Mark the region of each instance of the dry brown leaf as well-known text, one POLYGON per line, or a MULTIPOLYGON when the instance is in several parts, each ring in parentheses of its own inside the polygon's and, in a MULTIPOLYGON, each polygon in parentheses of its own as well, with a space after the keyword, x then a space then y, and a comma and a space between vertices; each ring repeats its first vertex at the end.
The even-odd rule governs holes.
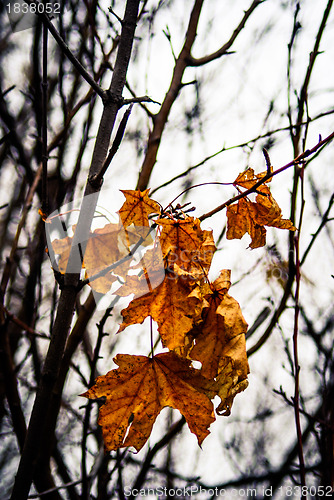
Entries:
MULTIPOLYGON (((263 172, 260 173, 256 175, 254 174, 254 170, 251 168, 247 168, 244 172, 240 173, 236 179, 233 184, 248 189, 253 188, 254 184, 261 180, 267 175, 267 171, 263 172)), ((267 181, 265 182, 270 182, 271 180, 271 179, 267 181)))
POLYGON ((210 267, 213 255, 216 249, 211 231, 201 229, 199 219, 195 219, 191 217, 184 219, 177 220, 167 219, 160 219, 156 222, 163 228, 159 238, 161 247, 164 257, 167 257, 169 267, 175 264, 181 269, 190 273, 199 271, 204 276, 208 271, 210 267))
MULTIPOLYGON (((227 206, 227 239, 241 239, 247 232, 251 237, 251 241, 250 248, 256 248, 264 246, 266 242, 266 230, 264 226, 273 226, 282 229, 296 230, 291 221, 282 219, 282 215, 281 210, 276 201, 273 197, 268 186, 265 183, 258 188, 256 202, 251 202, 247 197, 239 199, 237 203, 227 206)), ((253 169, 247 169, 237 177, 234 184, 248 189, 252 188, 256 183, 266 175, 266 171, 255 176, 253 169)))
POLYGON ((153 213, 160 214, 160 205, 155 201, 150 199, 148 195, 149 189, 144 190, 146 191, 134 190, 120 190, 125 195, 126 200, 121 208, 118 212, 124 227, 125 228, 133 224, 134 226, 145 227, 149 227, 149 221, 148 216, 153 213))
POLYGON ((211 398, 215 395, 215 390, 210 387, 215 385, 201 376, 198 370, 191 367, 189 360, 181 359, 172 352, 157 354, 152 358, 119 354, 113 361, 120 367, 98 378, 94 386, 81 396, 93 399, 105 397, 107 402, 100 408, 98 423, 102 428, 106 450, 115 450, 121 447, 133 446, 138 451, 143 447, 150 435, 155 420, 162 408, 167 407, 178 409, 185 418, 191 431, 197 436, 199 446, 209 433, 208 427, 215 420, 211 398))
POLYGON ((190 358, 202 362, 202 374, 209 379, 216 377, 219 372, 222 359, 227 357, 232 359, 234 368, 234 373, 238 375, 241 379, 246 378, 249 370, 247 359, 245 344, 245 334, 248 326, 244 319, 239 305, 237 301, 227 293, 230 285, 229 276, 229 271, 224 270, 216 281, 211 286, 210 293, 205 295, 206 304, 203 308, 202 313, 202 321, 189 333, 195 337, 195 344, 192 348, 189 354, 190 358))
MULTIPOLYGON (((130 247, 146 237, 143 246, 152 244, 153 240, 148 233, 148 228, 135 226, 130 228, 125 229, 120 221, 118 224, 108 224, 90 233, 86 247, 82 266, 85 270, 86 277, 89 279, 118 261, 129 255, 130 247)), ((111 286, 117 279, 116 275, 125 278, 131 264, 132 258, 129 259, 118 265, 110 271, 108 271, 102 276, 91 281, 89 284, 94 290, 100 293, 106 293, 110 290, 111 286)), ((58 266, 60 272, 64 274, 67 268, 73 237, 67 237, 62 239, 56 239, 52 241, 52 248, 55 253, 60 255, 58 266)), ((77 251, 78 265, 80 262, 82 252, 77 251)), ((74 233, 77 226, 73 226, 74 233)))
MULTIPOLYGON (((108 224, 102 228, 96 229, 89 237, 86 248, 82 267, 85 268, 87 278, 91 277, 122 258, 128 253, 119 251, 119 241, 120 237, 124 232, 122 228, 119 224, 108 224)), ((65 273, 67 266, 73 239, 72 237, 67 237, 63 239, 57 239, 52 242, 52 246, 55 253, 60 255, 58 267, 61 273, 65 273)), ((117 278, 109 272, 103 276, 94 280, 91 284, 92 288, 100 293, 105 293, 109 291, 112 284, 117 278)), ((114 269, 115 273, 122 276, 126 275, 129 264, 129 261, 114 269)))
MULTIPOLYGON (((149 316, 158 323, 158 329, 164 346, 170 349, 174 349, 183 345, 185 341, 185 335, 190 331, 193 326, 194 322, 200 318, 202 306, 201 298, 191 295, 192 288, 188 281, 183 279, 174 273, 167 271, 163 282, 149 293, 132 300, 127 308, 122 310, 123 322, 119 328, 119 332, 123 331, 127 326, 134 324, 141 323, 149 316)), ((126 296, 133 286, 132 293, 137 290, 141 295, 140 283, 140 279, 136 278, 132 280, 130 286, 125 288, 125 294, 126 296)), ((122 286, 117 293, 123 296, 122 286)))
POLYGON ((228 416, 230 415, 233 402, 236 395, 245 390, 248 386, 248 382, 247 378, 240 378, 236 372, 233 359, 227 357, 221 359, 218 376, 216 378, 218 389, 218 396, 222 399, 219 405, 216 409, 216 413, 219 415, 228 416))
POLYGON ((282 219, 282 213, 280 208, 276 201, 273 197, 269 189, 265 184, 259 188, 259 192, 264 193, 256 195, 256 203, 253 204, 254 212, 254 219, 257 224, 271 226, 283 229, 296 230, 291 221, 286 219, 282 219))

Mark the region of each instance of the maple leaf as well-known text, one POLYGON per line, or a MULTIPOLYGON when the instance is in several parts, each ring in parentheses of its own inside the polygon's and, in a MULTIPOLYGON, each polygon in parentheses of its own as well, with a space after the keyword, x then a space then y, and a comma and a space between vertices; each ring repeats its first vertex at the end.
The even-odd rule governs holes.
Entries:
POLYGON ((201 230, 199 219, 195 219, 190 216, 185 219, 178 220, 166 219, 159 219, 156 221, 162 229, 159 239, 163 255, 168 258, 168 265, 172 267, 174 263, 181 269, 190 272, 200 271, 201 275, 207 273, 210 267, 213 255, 216 250, 211 230, 201 230))
MULTIPOLYGON (((200 318, 202 306, 202 301, 198 296, 191 295, 192 289, 191 284, 174 273, 170 271, 166 271, 165 278, 161 284, 145 295, 133 299, 127 307, 121 311, 123 317, 123 321, 119 329, 119 332, 123 331, 126 327, 133 324, 142 323, 146 317, 151 316, 158 324, 158 329, 164 346, 170 349, 174 349, 183 345, 185 341, 185 336, 191 329, 195 321, 200 318)), ((116 293, 120 295, 127 295, 136 291, 141 295, 141 283, 138 277, 128 277, 128 282, 131 285, 119 289, 116 293)), ((141 278, 146 281, 145 277, 141 278)))
POLYGON ((125 283, 113 294, 124 297, 133 293, 135 298, 145 295, 150 292, 162 282, 165 276, 164 263, 160 246, 158 245, 151 249, 147 250, 137 265, 131 266, 131 270, 139 269, 143 271, 140 276, 127 274, 125 281, 125 283))
MULTIPOLYGON (((122 227, 118 224, 108 224, 102 228, 99 228, 89 235, 82 265, 85 268, 87 277, 92 276, 123 257, 126 253, 119 250, 119 237, 122 232, 122 227)), ((58 266, 60 273, 66 272, 73 239, 72 237, 67 237, 62 239, 55 239, 52 243, 52 247, 55 253, 60 255, 58 266)), ((92 286, 97 292, 104 293, 110 290, 112 284, 117 278, 110 273, 106 273, 106 275, 96 279, 92 282, 92 286)), ((114 270, 121 275, 125 274, 129 263, 126 263, 114 270)), ((81 255, 78 251, 78 257, 80 263, 81 255)), ((76 226, 72 229, 75 233, 76 226)))
POLYGON ((210 379, 216 377, 220 369, 221 360, 227 357, 232 359, 234 364, 234 373, 238 375, 237 379, 242 379, 246 378, 249 371, 245 345, 245 335, 248 326, 244 319, 239 305, 237 301, 227 293, 230 286, 230 271, 222 270, 219 279, 214 281, 205 296, 205 302, 202 312, 202 319, 189 334, 195 337, 195 344, 191 349, 189 355, 192 359, 202 362, 201 374, 210 379))
MULTIPOLYGON (((125 257, 129 255, 129 259, 119 264, 114 268, 103 275, 91 281, 89 284, 94 290, 100 293, 107 293, 110 289, 112 284, 118 279, 115 275, 125 278, 131 265, 132 258, 129 254, 131 245, 135 245, 142 241, 142 245, 145 246, 152 244, 153 240, 148 233, 148 228, 135 226, 130 228, 125 229, 120 221, 118 224, 106 224, 103 228, 99 228, 90 233, 82 262, 82 249, 76 249, 76 267, 75 271, 78 272, 80 265, 85 269, 86 277, 89 279, 125 257)), ((64 237, 66 238, 53 240, 51 244, 54 252, 60 255, 58 264, 58 268, 61 273, 70 272, 67 268, 73 240, 73 237, 64 237)), ((160 268, 162 265, 162 258, 160 258, 160 268)), ((73 226, 74 234, 77 226, 73 226)))
MULTIPOLYGON (((273 226, 281 229, 296 230, 291 221, 282 218, 281 209, 272 195, 266 181, 264 184, 259 187, 255 202, 251 202, 247 197, 239 199, 237 203, 227 206, 227 239, 241 239, 246 232, 251 236, 251 241, 250 248, 256 248, 264 246, 266 242, 266 230, 264 226, 273 226)), ((249 189, 252 188, 255 184, 265 176, 267 172, 263 172, 255 176, 253 169, 247 169, 239 175, 233 184, 249 189)))
POLYGON ((215 419, 211 399, 215 393, 214 384, 202 377, 198 370, 191 367, 189 360, 179 358, 173 351, 156 355, 152 358, 119 354, 113 359, 119 368, 111 371, 105 375, 97 378, 95 385, 86 392, 82 396, 92 399, 106 397, 106 403, 100 408, 98 424, 102 427, 105 446, 106 450, 115 450, 121 447, 133 446, 138 451, 143 447, 150 435, 154 423, 160 411, 165 407, 171 407, 179 410, 187 421, 190 431, 196 435, 200 445, 209 432, 208 428, 215 419))
POLYGON ((216 413, 219 415, 228 416, 230 415, 234 399, 237 394, 245 390, 248 386, 248 382, 247 378, 240 378, 236 371, 233 359, 227 357, 221 359, 218 376, 216 378, 218 388, 217 395, 221 398, 221 402, 216 409, 216 413))
POLYGON ((266 242, 266 228, 256 223, 254 219, 254 212, 251 201, 241 198, 237 204, 233 204, 227 207, 227 233, 226 235, 227 239, 241 239, 247 232, 251 237, 251 241, 250 248, 256 248, 264 246, 266 242))
POLYGON ((149 198, 148 194, 149 192, 149 188, 144 191, 136 190, 120 190, 125 195, 126 200, 118 213, 125 229, 132 224, 136 226, 145 227, 149 227, 149 222, 148 215, 154 213, 161 214, 160 205, 155 201, 149 198))
MULTIPOLYGON (((267 175, 267 171, 263 172, 260 173, 256 175, 254 174, 254 170, 251 168, 247 168, 244 172, 240 173, 236 179, 233 183, 233 185, 237 185, 246 188, 244 189, 249 189, 253 187, 255 183, 256 183, 260 180, 261 180, 267 175)), ((264 182, 270 182, 271 178, 268 180, 264 182)))

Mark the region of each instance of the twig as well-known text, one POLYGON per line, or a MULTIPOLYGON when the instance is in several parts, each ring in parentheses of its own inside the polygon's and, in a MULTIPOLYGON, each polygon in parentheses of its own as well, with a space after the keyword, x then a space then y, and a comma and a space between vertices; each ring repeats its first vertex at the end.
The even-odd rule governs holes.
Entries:
POLYGON ((107 170, 121 143, 124 134, 128 119, 130 115, 132 110, 133 104, 131 104, 124 114, 120 123, 114 140, 111 148, 106 159, 105 160, 102 167, 100 171, 90 179, 90 182, 96 184, 96 186, 100 186, 102 182, 104 174, 107 170))
MULTIPOLYGON (((81 444, 82 456, 81 461, 82 483, 82 499, 85 500, 85 499, 89 500, 91 476, 87 475, 86 456, 86 446, 88 433, 90 425, 90 418, 93 402, 89 400, 85 408, 85 412, 81 444)), ((104 333, 104 326, 112 311, 114 306, 118 300, 117 296, 113 301, 109 308, 107 308, 98 326, 98 335, 91 366, 91 371, 89 383, 89 387, 93 385, 96 377, 96 369, 100 354, 100 350, 102 346, 102 340, 107 334, 104 333)))
POLYGON ((5 306, 0 303, 0 307, 8 318, 18 326, 24 331, 26 331, 28 334, 36 337, 45 339, 50 340, 49 336, 45 334, 37 332, 32 328, 30 327, 16 316, 8 310, 5 306))
POLYGON ((30 499, 38 499, 42 496, 44 496, 50 494, 50 493, 58 491, 62 489, 68 489, 68 488, 76 485, 81 483, 82 481, 80 478, 79 480, 73 481, 70 482, 57 487, 51 488, 45 491, 41 492, 37 494, 33 494, 28 496, 27 498, 30 499))
POLYGON ((5 319, 2 319, 0 323, 0 355, 1 369, 5 394, 7 399, 11 417, 13 428, 17 438, 20 451, 22 451, 26 435, 26 427, 25 418, 22 410, 20 396, 18 390, 17 378, 12 353, 10 346, 9 337, 7 329, 7 323, 5 319))
MULTIPOLYGON (((153 446, 153 448, 149 450, 142 464, 142 466, 133 486, 132 491, 140 489, 144 482, 152 461, 155 456, 159 450, 166 446, 171 440, 176 435, 181 431, 186 422, 185 418, 181 417, 177 422, 173 424, 169 430, 161 440, 153 446)), ((129 499, 134 500, 132 495, 129 499)))
POLYGON ((270 174, 272 170, 272 166, 270 158, 268 151, 264 148, 263 149, 263 153, 265 158, 267 170, 267 174, 270 174))
POLYGON ((234 31, 232 35, 228 41, 215 52, 206 56, 199 58, 195 58, 189 55, 188 62, 189 66, 200 66, 204 65, 221 57, 225 55, 233 54, 235 52, 229 52, 229 50, 240 33, 245 26, 246 22, 257 6, 264 2, 266 0, 254 0, 249 8, 245 13, 241 21, 234 31))
POLYGON ((17 249, 20 236, 22 230, 26 221, 27 216, 32 204, 33 198, 36 191, 42 174, 42 169, 43 167, 41 163, 38 168, 33 182, 28 192, 24 205, 21 218, 19 223, 17 227, 10 254, 7 258, 1 282, 0 289, 0 297, 2 301, 10 278, 11 273, 12 265, 14 261, 14 257, 17 249))
MULTIPOLYGON (((41 381, 36 397, 31 416, 26 439, 15 481, 11 497, 12 500, 23 500, 27 498, 33 477, 37 457, 42 443, 43 429, 45 425, 45 413, 48 409, 59 370, 66 340, 71 324, 78 289, 79 273, 74 274, 65 274, 64 285, 59 300, 57 313, 53 329, 53 334, 45 360, 41 381)), ((115 121, 118 110, 117 98, 121 99, 131 52, 138 13, 140 0, 128 0, 126 4, 122 33, 118 49, 114 72, 109 90, 117 99, 104 101, 104 108, 96 141, 89 173, 89 177, 99 172, 105 159, 110 141, 110 137, 115 121)), ((77 230, 74 234, 88 235, 96 206, 97 198, 96 196, 85 213, 80 212, 77 230)), ((99 192, 87 182, 84 196, 99 192)), ((74 244, 69 257, 69 265, 75 259, 74 244)), ((50 25, 50 32, 55 31, 51 22, 46 16, 46 21, 50 25)))
POLYGON ((135 97, 128 99, 124 99, 123 101, 123 105, 126 105, 130 104, 147 102, 156 104, 161 105, 161 103, 157 101, 154 100, 148 96, 143 96, 141 97, 135 97))
POLYGON ((42 162, 43 166, 42 185, 42 201, 41 205, 43 214, 48 215, 49 210, 48 201, 48 165, 47 142, 47 115, 48 93, 48 31, 47 26, 43 23, 43 47, 42 82, 42 162))
MULTIPOLYGON (((303 169, 300 174, 301 182, 301 207, 298 231, 294 238, 295 248, 295 260, 296 270, 295 275, 296 287, 294 299, 295 300, 294 317, 293 345, 294 365, 295 391, 293 401, 294 405, 295 419, 298 447, 298 452, 300 471, 300 480, 301 486, 306 486, 305 471, 301 425, 300 418, 300 410, 299 406, 300 400, 299 379, 300 369, 298 354, 298 336, 299 302, 300 280, 301 279, 300 268, 299 243, 299 239, 303 216, 305 202, 304 198, 303 181, 303 169)), ((302 490, 301 498, 307 498, 307 494, 302 490)))
POLYGON ((320 224, 318 228, 314 234, 313 235, 309 244, 304 252, 300 262, 300 266, 302 266, 306 259, 306 258, 314 243, 321 230, 325 227, 326 223, 329 221, 328 217, 331 209, 334 203, 334 194, 333 192, 329 201, 328 206, 323 216, 320 224))
MULTIPOLYGON (((99 96, 103 99, 105 98, 105 92, 97 83, 86 70, 70 49, 57 30, 46 13, 42 12, 37 14, 42 18, 43 23, 48 27, 48 29, 60 47, 63 52, 68 58, 80 74, 99 96)), ((35 1, 29 0, 24 0, 29 4, 38 4, 40 3, 35 1)))
POLYGON ((229 186, 234 184, 231 182, 227 183, 219 182, 212 181, 214 182, 204 182, 199 184, 193 185, 185 189, 174 198, 164 209, 164 211, 170 206, 172 206, 175 201, 181 196, 185 193, 192 189, 199 187, 201 187, 207 185, 214 185, 229 186))
POLYGON ((236 196, 226 201, 226 202, 207 213, 198 218, 202 221, 208 218, 222 210, 233 203, 253 192, 260 186, 276 175, 293 166, 295 166, 302 162, 306 158, 307 158, 313 154, 322 146, 330 141, 334 138, 334 131, 329 136, 324 139, 320 141, 311 149, 309 149, 299 155, 293 160, 287 164, 280 168, 268 174, 268 173, 251 188, 236 196))

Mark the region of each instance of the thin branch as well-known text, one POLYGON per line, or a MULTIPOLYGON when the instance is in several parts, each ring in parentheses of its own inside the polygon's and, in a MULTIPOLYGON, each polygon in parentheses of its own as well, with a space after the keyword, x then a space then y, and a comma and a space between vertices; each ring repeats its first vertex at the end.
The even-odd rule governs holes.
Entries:
POLYGON ((325 227, 326 224, 329 220, 329 214, 332 207, 334 203, 334 194, 333 192, 329 201, 328 206, 323 216, 320 224, 318 228, 314 234, 313 235, 302 257, 300 262, 300 266, 302 266, 306 259, 308 254, 312 247, 321 230, 325 227))
POLYGON ((40 338, 48 340, 51 338, 47 335, 36 331, 19 318, 8 310, 4 305, 0 303, 0 307, 7 318, 9 319, 18 326, 19 326, 22 331, 26 332, 30 335, 40 338))
POLYGON ((26 435, 26 427, 25 418, 22 410, 20 397, 18 389, 17 377, 8 334, 6 320, 1 320, 0 325, 0 357, 2 377, 4 387, 4 391, 8 402, 13 428, 18 441, 19 448, 22 452, 26 435))
MULTIPOLYGON (((265 133, 261 134, 254 138, 239 144, 227 147, 224 147, 208 156, 196 164, 160 185, 155 188, 150 190, 150 194, 153 194, 162 188, 167 186, 173 182, 181 178, 187 176, 191 172, 196 169, 200 167, 213 158, 224 152, 239 148, 250 147, 250 144, 258 141, 261 139, 265 139, 274 135, 280 132, 290 131, 293 126, 288 124, 288 126, 275 129, 265 133)), ((321 118, 329 115, 334 113, 334 109, 327 112, 321 113, 313 118, 311 121, 313 122, 321 118)), ((307 123, 302 121, 301 125, 305 125, 307 123)))
MULTIPOLYGON (((43 429, 45 425, 45 413, 49 407, 53 391, 58 375, 65 344, 71 323, 78 289, 79 273, 64 275, 64 286, 60 296, 57 313, 53 329, 53 334, 45 360, 40 384, 33 407, 26 439, 15 481, 11 497, 12 500, 23 500, 27 498, 33 477, 37 457, 42 443, 43 429)), ((104 108, 97 136, 89 173, 89 177, 99 172, 107 154, 111 134, 119 107, 118 102, 121 99, 132 48, 140 0, 128 0, 126 4, 121 38, 119 43, 115 66, 110 88, 108 93, 110 98, 104 101, 104 108)), ((94 197, 87 210, 81 210, 75 235, 89 235, 90 228, 97 202, 97 197, 94 197)), ((87 182, 84 196, 100 192, 87 182)), ((74 236, 73 243, 69 258, 69 266, 76 257, 73 248, 78 242, 74 236)), ((50 32, 55 31, 51 22, 46 18, 50 25, 50 32)))
POLYGON ((17 249, 19 240, 21 233, 26 221, 28 213, 32 205, 33 198, 38 186, 42 173, 43 166, 40 164, 35 175, 35 177, 27 195, 21 217, 19 223, 17 227, 10 254, 7 258, 1 282, 0 289, 0 296, 2 302, 11 274, 12 267, 17 249))
POLYGON ((140 97, 135 97, 128 99, 124 99, 123 101, 123 105, 127 105, 130 104, 147 102, 156 104, 161 105, 161 103, 157 101, 154 100, 148 96, 142 96, 140 97))
POLYGON ((263 149, 263 153, 265 158, 267 170, 267 174, 270 174, 272 170, 272 166, 270 158, 268 151, 264 148, 263 149))
MULTIPOLYGON (((42 18, 43 23, 48 27, 48 29, 60 47, 63 52, 67 57, 76 69, 80 74, 98 95, 103 99, 105 98, 105 92, 97 83, 87 71, 73 53, 69 47, 63 39, 53 24, 50 18, 46 13, 42 12, 37 14, 42 18)), ((35 1, 29 0, 24 0, 29 4, 38 4, 40 3, 35 1)))
POLYGON ((318 142, 318 144, 311 149, 309 149, 299 155, 293 160, 287 164, 280 168, 270 173, 268 173, 251 188, 236 196, 228 200, 221 205, 199 217, 199 220, 203 221, 208 218, 222 210, 236 201, 247 196, 251 193, 255 192, 257 188, 270 179, 276 175, 293 166, 297 165, 307 158, 312 155, 320 148, 325 144, 329 143, 334 137, 334 131, 329 136, 322 140, 318 142))
MULTIPOLYGON (((295 300, 294 317, 293 345, 294 363, 294 369, 295 389, 293 401, 294 405, 295 419, 298 447, 298 452, 300 472, 300 480, 301 486, 306 486, 304 457, 303 452, 303 446, 301 425, 300 418, 300 407, 299 409, 300 398, 299 379, 300 369, 298 353, 298 334, 299 328, 298 324, 299 316, 299 302, 300 282, 301 278, 300 269, 299 239, 303 216, 305 202, 304 198, 303 179, 303 170, 301 170, 300 175, 302 187, 301 188, 301 207, 298 231, 294 238, 295 248, 295 258, 296 268, 295 277, 296 287, 294 299, 295 300)), ((301 498, 307 498, 307 494, 302 491, 301 498)))
POLYGON ((106 172, 113 158, 117 152, 123 138, 128 119, 130 115, 132 110, 133 104, 131 104, 124 114, 120 123, 114 140, 111 148, 109 151, 107 158, 106 158, 100 171, 90 179, 90 182, 100 186, 103 180, 104 175, 106 172))
POLYGON ((42 212, 46 215, 48 215, 49 208, 48 203, 48 165, 47 142, 48 138, 47 131, 47 117, 48 95, 48 31, 47 26, 43 23, 43 46, 42 50, 43 55, 42 74, 42 140, 42 162, 43 166, 42 185, 42 202, 41 206, 42 212))
MULTIPOLYGON (((81 448, 82 456, 81 460, 82 482, 82 500, 89 500, 90 494, 91 477, 87 475, 86 456, 86 452, 87 438, 90 425, 90 417, 93 403, 90 399, 86 404, 81 444, 81 448)), ((103 338, 109 334, 104 334, 104 326, 118 300, 117 296, 106 310, 98 326, 98 336, 94 351, 93 359, 91 365, 91 370, 89 383, 89 387, 93 386, 96 376, 97 363, 99 359, 103 338)))
POLYGON ((245 26, 248 19, 251 15, 258 5, 262 4, 265 0, 254 0, 249 8, 245 13, 241 21, 234 31, 232 35, 228 41, 215 52, 203 57, 199 58, 195 58, 190 55, 188 59, 188 65, 197 67, 204 65, 217 59, 225 55, 233 54, 235 52, 229 52, 229 50, 242 30, 245 26))
POLYGON ((81 483, 82 482, 81 478, 80 480, 72 481, 66 484, 64 484, 60 486, 48 489, 48 490, 41 492, 37 494, 33 494, 28 496, 27 498, 30 499, 38 499, 42 496, 44 496, 54 492, 57 492, 63 489, 67 489, 71 487, 81 483))

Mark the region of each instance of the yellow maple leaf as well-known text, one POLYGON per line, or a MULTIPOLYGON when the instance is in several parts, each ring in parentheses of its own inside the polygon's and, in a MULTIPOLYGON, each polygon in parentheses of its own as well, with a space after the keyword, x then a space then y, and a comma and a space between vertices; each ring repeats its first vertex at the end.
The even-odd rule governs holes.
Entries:
POLYGON ((81 396, 93 399, 105 397, 107 402, 100 408, 98 422, 102 427, 105 446, 106 450, 115 450, 121 447, 133 446, 138 451, 142 448, 149 437, 155 420, 162 408, 167 407, 178 409, 185 418, 191 431, 196 435, 200 445, 209 432, 208 428, 215 419, 211 399, 215 395, 215 390, 210 388, 215 384, 202 377, 198 370, 191 367, 189 360, 180 359, 173 351, 156 355, 152 358, 119 354, 114 360, 119 367, 98 378, 94 386, 81 396))
POLYGON ((191 217, 179 220, 165 219, 158 219, 157 222, 162 229, 159 239, 163 255, 168 259, 168 266, 175 264, 181 269, 190 273, 200 271, 202 275, 208 272, 210 267, 213 255, 216 250, 211 230, 201 230, 199 219, 195 219, 191 217))
POLYGON ((155 201, 149 198, 148 194, 150 189, 146 189, 145 191, 135 190, 120 190, 125 195, 126 200, 118 213, 125 229, 132 224, 140 227, 149 227, 149 221, 148 216, 153 213, 160 214, 160 205, 155 201))
POLYGON ((206 303, 203 307, 201 320, 189 334, 194 336, 195 342, 189 353, 190 358, 202 362, 202 367, 201 371, 204 377, 211 379, 216 377, 220 370, 220 365, 223 359, 227 357, 233 359, 234 373, 238 375, 237 380, 246 378, 249 371, 245 343, 245 335, 248 326, 244 319, 239 305, 237 301, 227 293, 230 285, 229 276, 229 272, 225 269, 216 281, 212 283, 209 293, 206 293, 205 298, 206 303))
POLYGON ((240 378, 235 368, 235 364, 232 358, 226 357, 221 358, 218 376, 216 377, 217 387, 218 385, 217 394, 222 399, 216 410, 217 415, 229 416, 230 414, 234 399, 237 394, 245 390, 248 386, 248 382, 247 378, 240 378))
MULTIPOLYGON (((183 279, 172 272, 166 271, 165 277, 162 283, 147 294, 134 299, 130 302, 129 306, 121 311, 123 317, 123 321, 119 329, 119 332, 123 331, 126 327, 133 324, 142 323, 146 317, 151 316, 158 324, 158 329, 164 346, 173 349, 184 345, 185 340, 185 336, 191 329, 195 321, 200 318, 202 303, 201 298, 191 295, 192 287, 188 281, 183 279)), ((120 288, 116 293, 120 295, 126 295, 137 291, 141 296, 140 279, 137 277, 130 278, 130 285, 125 287, 125 291, 120 288)), ((142 279, 146 281, 144 277, 142 279)))
MULTIPOLYGON (((86 271, 86 275, 90 277, 96 274, 112 264, 116 262, 127 254, 119 249, 119 238, 122 232, 122 227, 118 224, 108 224, 102 228, 99 228, 90 234, 85 251, 82 266, 86 271)), ((66 271, 73 240, 72 236, 61 239, 55 239, 52 243, 52 247, 55 253, 60 255, 58 266, 60 272, 64 274, 66 271)), ((108 292, 112 284, 117 278, 109 272, 103 276, 93 281, 91 285, 97 292, 104 293, 108 292)), ((113 271, 121 275, 126 275, 128 264, 127 262, 113 271)), ((74 225, 73 229, 75 233, 76 228, 74 225)))
MULTIPOLYGON (((227 207, 227 239, 241 239, 246 232, 251 236, 251 241, 250 248, 256 248, 264 246, 266 242, 266 230, 264 226, 273 226, 281 229, 296 230, 291 221, 282 218, 282 213, 280 208, 276 201, 273 197, 268 186, 265 183, 258 188, 255 202, 251 202, 247 197, 239 199, 237 203, 232 204, 227 207)), ((248 189, 252 188, 256 183, 266 175, 266 171, 255 176, 253 169, 247 169, 237 177, 234 184, 248 189)))

